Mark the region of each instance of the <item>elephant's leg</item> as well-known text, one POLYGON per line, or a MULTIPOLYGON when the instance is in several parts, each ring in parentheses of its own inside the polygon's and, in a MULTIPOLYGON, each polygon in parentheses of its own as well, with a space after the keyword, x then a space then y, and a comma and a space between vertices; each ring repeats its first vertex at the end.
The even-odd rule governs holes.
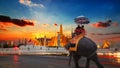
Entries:
POLYGON ((92 56, 91 59, 92 60, 95 62, 98 68, 104 68, 102 64, 99 62, 97 54, 96 54, 92 56))
POLYGON ((76 55, 74 53, 73 57, 75 66, 75 68, 79 68, 79 59, 82 57, 78 55, 76 55))
POLYGON ((87 59, 85 68, 89 68, 90 60, 88 57, 87 59))

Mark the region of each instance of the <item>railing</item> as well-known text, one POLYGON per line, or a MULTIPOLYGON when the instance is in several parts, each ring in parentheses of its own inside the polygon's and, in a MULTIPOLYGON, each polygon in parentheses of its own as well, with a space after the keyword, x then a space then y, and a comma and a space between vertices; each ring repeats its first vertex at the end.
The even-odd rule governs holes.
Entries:
POLYGON ((46 48, 42 47, 44 48, 40 47, 42 48, 0 48, 0 54, 20 54, 18 55, 25 54, 68 54, 69 53, 66 49, 62 48, 46 48))

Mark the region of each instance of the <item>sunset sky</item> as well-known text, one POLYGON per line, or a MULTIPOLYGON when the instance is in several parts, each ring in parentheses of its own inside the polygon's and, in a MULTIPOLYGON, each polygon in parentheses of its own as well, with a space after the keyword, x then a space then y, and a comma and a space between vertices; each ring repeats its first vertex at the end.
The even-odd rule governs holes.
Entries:
POLYGON ((71 27, 73 27, 73 29, 77 26, 74 21, 74 19, 78 16, 86 16, 90 21, 90 23, 85 25, 86 33, 87 31, 87 36, 99 43, 100 42, 104 42, 102 41, 107 40, 115 42, 120 42, 120 4, 120 0, 0 0, 0 40, 10 40, 22 38, 29 38, 42 37, 45 35, 47 35, 47 37, 55 36, 57 34, 55 33, 59 31, 59 25, 62 24, 63 26, 63 30, 65 35, 70 35, 71 27), (112 21, 112 23, 108 25, 105 24, 105 23, 107 19, 111 19, 112 21), (4 15, 5 17, 9 17, 9 19, 3 19, 4 15))

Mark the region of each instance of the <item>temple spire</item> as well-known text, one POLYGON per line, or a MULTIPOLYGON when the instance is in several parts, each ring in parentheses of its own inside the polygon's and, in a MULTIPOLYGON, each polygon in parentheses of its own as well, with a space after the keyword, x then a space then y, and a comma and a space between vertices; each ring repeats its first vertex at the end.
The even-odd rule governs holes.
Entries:
POLYGON ((61 23, 60 25, 60 35, 62 35, 63 34, 62 25, 61 23))

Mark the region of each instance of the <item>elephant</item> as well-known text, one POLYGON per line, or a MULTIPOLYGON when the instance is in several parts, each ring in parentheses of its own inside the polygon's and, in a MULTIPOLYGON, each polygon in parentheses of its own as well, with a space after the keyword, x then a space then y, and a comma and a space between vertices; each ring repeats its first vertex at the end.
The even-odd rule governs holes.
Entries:
MULTIPOLYGON (((69 51, 71 56, 72 56, 74 61, 75 67, 76 68, 80 68, 79 64, 79 60, 82 56, 87 58, 86 64, 85 68, 89 68, 90 62, 90 60, 94 61, 96 64, 98 68, 104 68, 102 64, 99 62, 97 52, 96 54, 97 48, 97 46, 95 42, 94 42, 90 39, 86 37, 84 37, 80 39, 77 44, 77 51, 69 51)), ((71 44, 70 42, 66 44, 65 47, 68 51, 70 47, 74 47, 74 44, 71 44)))

